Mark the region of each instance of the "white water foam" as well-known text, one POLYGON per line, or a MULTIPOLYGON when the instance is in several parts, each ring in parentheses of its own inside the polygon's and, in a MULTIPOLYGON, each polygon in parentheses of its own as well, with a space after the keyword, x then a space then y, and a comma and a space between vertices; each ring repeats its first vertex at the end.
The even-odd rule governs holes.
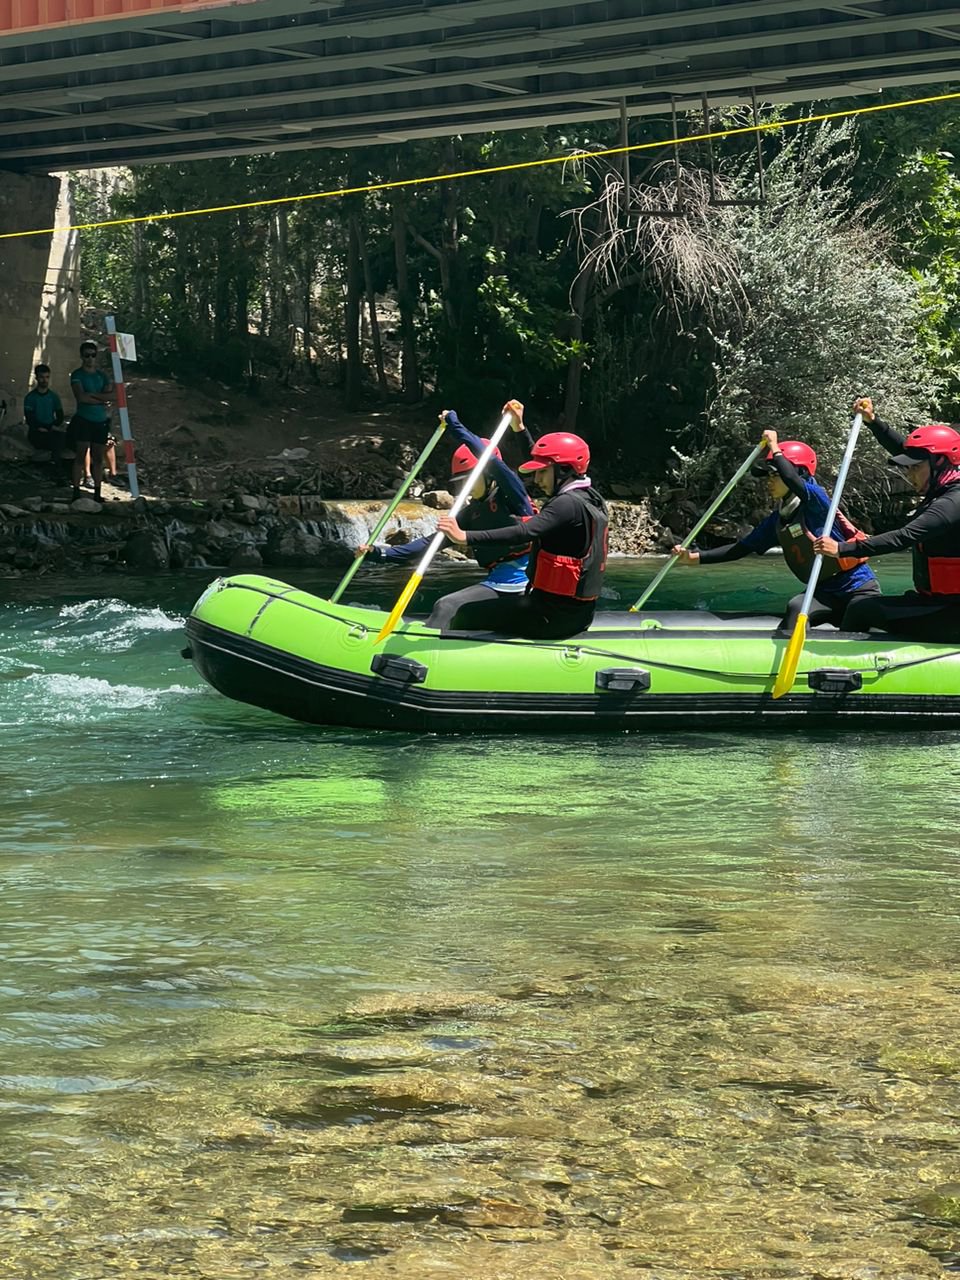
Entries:
POLYGON ((104 652, 118 652, 130 649, 147 634, 182 630, 185 620, 182 616, 169 614, 158 608, 140 608, 116 599, 86 601, 62 607, 57 619, 47 631, 36 635, 35 648, 48 652, 63 653, 88 648, 104 652))
POLYGON ((204 693, 204 689, 177 684, 156 689, 124 684, 113 684, 102 678, 59 673, 43 674, 28 675, 20 684, 21 703, 30 710, 32 719, 42 709, 43 719, 48 722, 76 723, 92 719, 102 720, 106 715, 134 710, 152 710, 180 697, 204 693))

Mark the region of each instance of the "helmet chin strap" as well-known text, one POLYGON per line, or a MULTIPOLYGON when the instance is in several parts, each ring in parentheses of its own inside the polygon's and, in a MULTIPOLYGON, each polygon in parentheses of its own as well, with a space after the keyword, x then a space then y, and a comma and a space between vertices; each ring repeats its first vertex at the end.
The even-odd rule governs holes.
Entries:
POLYGON ((941 474, 948 469, 948 459, 945 457, 939 457, 935 455, 929 455, 929 479, 924 491, 925 495, 931 494, 936 487, 941 474))

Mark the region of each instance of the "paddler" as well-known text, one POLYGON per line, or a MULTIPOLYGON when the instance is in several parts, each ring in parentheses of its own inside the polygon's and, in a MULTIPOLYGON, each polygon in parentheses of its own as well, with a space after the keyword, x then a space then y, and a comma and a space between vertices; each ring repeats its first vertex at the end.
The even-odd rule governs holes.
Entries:
MULTIPOLYGON (((521 594, 528 588, 527 569, 530 541, 528 537, 525 544, 509 548, 490 546, 477 549, 473 557, 487 573, 483 581, 444 596, 437 601, 427 621, 427 626, 446 631, 459 625, 458 615, 465 606, 497 602, 500 597, 521 594)), ((505 462, 498 448, 487 465, 484 473, 474 484, 469 501, 459 515, 463 528, 472 530, 499 529, 536 512, 519 475, 505 462)), ((451 485, 463 484, 489 441, 475 435, 462 423, 455 410, 444 410, 439 416, 455 447, 451 461, 451 485)), ((405 564, 420 558, 431 542, 431 537, 422 537, 397 547, 385 544, 358 548, 357 555, 368 551, 373 557, 391 564, 405 564)), ((511 428, 522 458, 530 457, 533 441, 523 421, 524 404, 513 398, 504 405, 503 414, 511 414, 511 428)))
MULTIPOLYGON (((851 601, 842 619, 845 630, 865 631, 873 627, 915 639, 960 643, 960 429, 943 424, 925 424, 904 435, 876 416, 871 397, 861 397, 853 404, 879 443, 891 455, 887 462, 897 467, 921 500, 912 519, 900 528, 861 539, 856 544, 856 554, 870 557, 908 550, 912 552, 914 590, 903 595, 851 601)), ((850 554, 850 542, 834 535, 818 537, 814 548, 832 561, 850 554)))
POLYGON ((600 593, 607 553, 608 517, 606 506, 587 474, 591 454, 585 441, 573 433, 557 432, 545 434, 534 444, 530 459, 519 467, 520 474, 531 476, 541 502, 539 514, 517 518, 502 528, 468 529, 447 515, 437 525, 453 542, 464 545, 471 553, 516 550, 533 541, 529 569, 529 586, 524 594, 500 595, 496 600, 464 608, 458 621, 460 628, 486 630, 538 639, 564 639, 586 629, 592 621, 600 593))
MULTIPOLYGON (((769 429, 761 433, 767 450, 750 473, 767 479, 768 494, 775 504, 774 510, 737 542, 701 551, 672 548, 682 564, 701 565, 734 561, 752 554, 762 554, 780 544, 786 564, 800 581, 807 583, 816 553, 816 540, 822 532, 831 501, 829 493, 814 479, 817 467, 817 453, 805 442, 793 440, 780 442, 777 431, 769 429)), ((838 513, 833 529, 834 536, 844 540, 844 558, 825 562, 809 613, 809 625, 828 622, 839 626, 853 601, 874 601, 880 594, 879 582, 865 562, 860 533, 842 513, 838 513)), ((792 633, 803 601, 803 592, 791 598, 780 627, 792 633)))

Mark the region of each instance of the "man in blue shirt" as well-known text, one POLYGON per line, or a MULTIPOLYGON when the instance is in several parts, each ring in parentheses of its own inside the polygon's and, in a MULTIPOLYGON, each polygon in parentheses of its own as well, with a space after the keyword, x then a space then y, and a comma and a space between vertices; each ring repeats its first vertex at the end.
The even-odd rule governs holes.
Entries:
POLYGON ((73 466, 73 498, 80 498, 85 458, 88 448, 90 453, 90 465, 94 488, 93 499, 102 503, 101 488, 104 455, 110 427, 108 408, 114 392, 113 378, 97 368, 98 347, 96 343, 88 340, 80 345, 81 366, 71 374, 71 387, 76 400, 76 412, 70 424, 69 438, 76 451, 73 466))
MULTIPOLYGON (((807 583, 815 555, 814 540, 822 535, 831 500, 826 490, 814 480, 818 460, 813 448, 800 441, 780 441, 774 429, 762 432, 768 450, 752 473, 766 477, 770 496, 777 504, 771 514, 735 543, 702 551, 687 551, 678 546, 673 548, 682 563, 693 565, 733 561, 751 554, 761 554, 780 544, 787 566, 801 582, 807 583)), ((809 625, 828 622, 839 626, 848 605, 854 600, 879 595, 880 585, 863 557, 849 556, 841 560, 825 560, 809 615, 809 625)), ((838 541, 853 541, 862 536, 842 513, 838 513, 832 534, 838 541)), ((800 612, 804 592, 791 598, 780 628, 792 632, 800 612)))
POLYGON ((41 363, 34 367, 35 387, 24 397, 24 414, 28 429, 28 441, 35 450, 49 451, 53 462, 56 466, 65 444, 64 415, 61 401, 57 393, 50 388, 51 369, 48 365, 41 363))

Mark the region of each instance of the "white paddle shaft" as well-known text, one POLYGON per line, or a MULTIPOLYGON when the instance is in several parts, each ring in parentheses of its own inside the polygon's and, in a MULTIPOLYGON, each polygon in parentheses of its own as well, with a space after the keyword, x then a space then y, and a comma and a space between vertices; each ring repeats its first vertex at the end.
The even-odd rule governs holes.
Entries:
MULTIPOLYGON (((823 536, 832 537, 833 527, 838 513, 844 487, 855 449, 862 424, 862 415, 858 413, 853 419, 845 450, 834 488, 833 495, 823 529, 823 536)), ((800 615, 805 618, 809 616, 809 612, 819 579, 824 556, 816 554, 801 606, 800 615)))

